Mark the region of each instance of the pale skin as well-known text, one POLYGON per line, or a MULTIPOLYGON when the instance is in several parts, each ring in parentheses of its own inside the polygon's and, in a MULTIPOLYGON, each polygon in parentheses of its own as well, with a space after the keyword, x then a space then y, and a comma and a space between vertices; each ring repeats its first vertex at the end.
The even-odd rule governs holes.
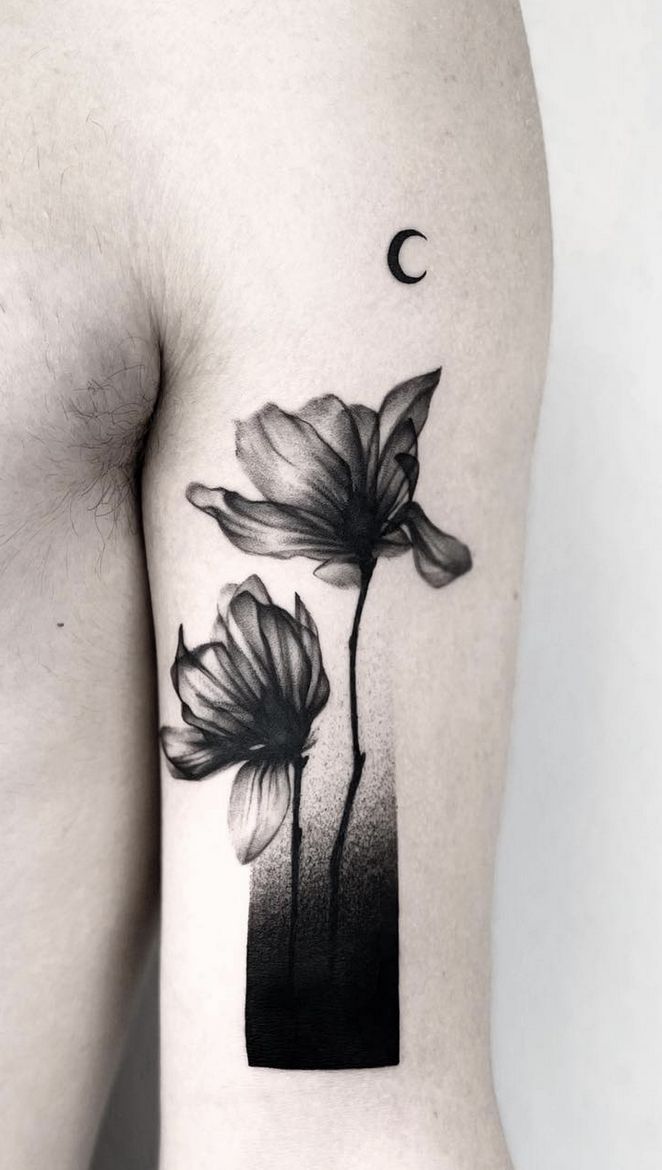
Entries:
POLYGON ((517 8, 510 3, 306 4, 96 4, 65 3, 15 6, 3 54, 2 334, 0 508, 2 836, 0 918, 0 985, 2 989, 1 1170, 85 1170, 159 899, 158 719, 176 721, 179 707, 168 677, 179 624, 203 641, 220 586, 259 571, 283 604, 304 590, 330 658, 349 630, 354 596, 313 579, 311 562, 246 557, 185 500, 190 480, 251 490, 235 464, 233 422, 272 400, 290 411, 329 391, 374 407, 397 381, 442 365, 445 370, 425 432, 419 494, 431 516, 467 541, 475 558, 472 572, 440 593, 424 586, 407 558, 378 566, 361 635, 368 647, 378 622, 386 625, 397 773, 400 893, 401 1065, 391 1069, 327 1073, 248 1069, 242 1044, 248 870, 237 863, 227 833, 228 772, 192 786, 162 771, 162 1170, 305 1167, 309 1170, 510 1168, 492 1089, 489 1054, 489 935, 491 884, 508 732, 529 465, 546 356, 550 285, 550 234, 541 136, 526 45, 517 8), (402 262, 428 276, 415 287, 394 281, 384 261, 390 237, 408 225, 426 234, 403 247, 402 262), (141 499, 129 483, 144 429, 149 431, 141 499))

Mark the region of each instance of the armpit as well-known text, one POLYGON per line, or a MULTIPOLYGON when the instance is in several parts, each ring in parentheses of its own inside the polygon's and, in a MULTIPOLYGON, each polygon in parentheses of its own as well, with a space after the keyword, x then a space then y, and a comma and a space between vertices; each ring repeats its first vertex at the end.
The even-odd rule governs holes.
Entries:
MULTIPOLYGON (((67 533, 83 536, 88 530, 104 542, 119 529, 135 529, 138 523, 137 494, 143 449, 158 396, 160 362, 158 347, 148 325, 110 312, 105 315, 94 305, 92 324, 71 314, 58 313, 39 301, 37 290, 31 304, 7 305, 2 320, 13 338, 0 380, 0 572, 21 553, 54 548, 67 533)), ((93 304, 100 291, 90 288, 89 299, 93 304)))

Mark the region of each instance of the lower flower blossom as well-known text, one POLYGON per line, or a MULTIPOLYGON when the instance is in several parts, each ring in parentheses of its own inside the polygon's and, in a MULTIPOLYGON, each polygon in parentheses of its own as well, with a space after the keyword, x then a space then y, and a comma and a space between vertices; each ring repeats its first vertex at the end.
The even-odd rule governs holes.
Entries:
POLYGON ((242 864, 254 860, 274 838, 284 820, 290 803, 291 772, 310 748, 312 724, 327 702, 330 687, 323 665, 316 625, 298 594, 293 614, 274 604, 262 581, 254 575, 238 586, 230 586, 223 592, 210 641, 191 649, 186 646, 181 628, 171 678, 181 702, 183 726, 161 728, 161 742, 172 776, 195 781, 236 764, 242 764, 234 779, 229 803, 228 822, 235 851, 242 864))

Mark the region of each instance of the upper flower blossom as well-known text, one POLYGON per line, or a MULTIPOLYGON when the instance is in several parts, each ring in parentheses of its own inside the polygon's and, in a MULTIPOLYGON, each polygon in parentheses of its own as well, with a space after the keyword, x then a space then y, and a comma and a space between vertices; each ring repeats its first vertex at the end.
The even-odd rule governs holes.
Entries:
POLYGON ((302 555, 319 562, 315 575, 337 586, 358 585, 380 556, 398 556, 412 547, 417 570, 431 586, 442 587, 471 568, 471 555, 465 544, 436 528, 413 498, 419 472, 418 437, 428 416, 431 398, 441 376, 440 369, 400 384, 387 394, 378 412, 363 405, 345 405, 335 394, 313 399, 296 413, 288 413, 270 403, 236 426, 236 451, 242 466, 265 499, 252 501, 232 490, 190 484, 187 495, 191 503, 213 516, 231 541, 245 552, 287 558, 302 555))
POLYGON ((184 727, 162 727, 161 742, 173 776, 195 781, 234 764, 242 763, 233 784, 228 813, 229 827, 237 855, 242 862, 252 861, 273 839, 286 815, 290 799, 289 769, 310 746, 311 725, 326 703, 330 692, 315 624, 301 599, 297 595, 294 615, 274 604, 260 579, 253 576, 240 585, 225 589, 210 641, 193 649, 186 648, 181 627, 178 647, 170 676, 180 699, 184 727))

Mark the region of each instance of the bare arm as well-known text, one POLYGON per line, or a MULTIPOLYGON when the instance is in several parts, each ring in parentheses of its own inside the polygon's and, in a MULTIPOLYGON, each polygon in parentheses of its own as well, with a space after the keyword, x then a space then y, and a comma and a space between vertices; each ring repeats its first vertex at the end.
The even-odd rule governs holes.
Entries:
POLYGON ((163 1168, 234 1166, 507 1166, 489 1075, 488 1000, 491 872, 508 724, 527 476, 548 328, 549 243, 543 161, 525 45, 511 8, 446 12, 421 1, 403 11, 293 9, 275 26, 259 4, 240 27, 224 26, 227 71, 217 99, 223 114, 186 224, 204 260, 195 271, 196 337, 186 346, 164 334, 167 381, 145 484, 146 532, 159 657, 164 807, 163 1030, 163 1168), (423 234, 402 242, 400 270, 388 243, 408 226, 423 234))

